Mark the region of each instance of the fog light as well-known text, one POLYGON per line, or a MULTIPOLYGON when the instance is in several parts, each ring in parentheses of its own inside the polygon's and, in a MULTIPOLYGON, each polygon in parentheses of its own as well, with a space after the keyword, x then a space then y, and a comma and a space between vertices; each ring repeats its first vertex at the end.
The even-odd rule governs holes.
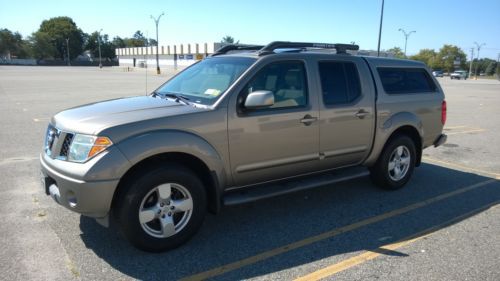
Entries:
POLYGON ((75 208, 77 205, 77 199, 74 192, 72 191, 68 191, 67 194, 67 200, 70 207, 75 208))

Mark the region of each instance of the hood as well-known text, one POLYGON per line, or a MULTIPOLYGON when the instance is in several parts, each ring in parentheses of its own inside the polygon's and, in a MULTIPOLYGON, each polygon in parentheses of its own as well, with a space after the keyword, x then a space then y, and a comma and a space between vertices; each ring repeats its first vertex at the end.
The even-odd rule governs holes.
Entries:
POLYGON ((52 124, 57 128, 64 131, 95 135, 105 129, 119 125, 152 119, 184 114, 205 110, 191 105, 185 105, 184 103, 150 96, 137 96, 139 97, 124 98, 111 100, 89 104, 65 110, 55 115, 52 119, 52 124))

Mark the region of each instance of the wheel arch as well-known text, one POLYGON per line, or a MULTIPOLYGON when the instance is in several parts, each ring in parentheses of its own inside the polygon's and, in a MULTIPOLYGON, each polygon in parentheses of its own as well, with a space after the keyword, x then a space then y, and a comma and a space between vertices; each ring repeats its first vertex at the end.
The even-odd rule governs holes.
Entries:
POLYGON ((364 163, 364 165, 370 167, 374 165, 389 141, 393 138, 399 135, 406 135, 414 141, 417 155, 416 166, 419 166, 421 162, 423 146, 423 141, 424 129, 421 121, 415 114, 408 112, 401 112, 396 114, 387 120, 379 127, 377 127, 375 141, 371 153, 364 163))
POLYGON ((217 177, 202 160, 195 156, 184 152, 167 152, 154 155, 140 161, 131 167, 120 179, 112 199, 111 210, 115 210, 120 201, 127 192, 127 183, 147 170, 163 165, 170 164, 180 165, 190 170, 197 175, 198 175, 206 190, 208 200, 207 205, 210 212, 215 213, 219 212, 221 205, 221 196, 217 177))
POLYGON ((131 175, 136 175, 147 168, 164 163, 171 163, 181 165, 191 170, 198 175, 207 189, 208 204, 210 212, 218 212, 221 207, 221 194, 227 180, 225 170, 224 161, 214 146, 198 135, 188 132, 177 130, 159 130, 129 137, 116 145, 130 163, 130 167, 121 177, 113 198, 111 208, 115 207, 116 202, 120 197, 123 192, 124 183, 129 180, 131 175))

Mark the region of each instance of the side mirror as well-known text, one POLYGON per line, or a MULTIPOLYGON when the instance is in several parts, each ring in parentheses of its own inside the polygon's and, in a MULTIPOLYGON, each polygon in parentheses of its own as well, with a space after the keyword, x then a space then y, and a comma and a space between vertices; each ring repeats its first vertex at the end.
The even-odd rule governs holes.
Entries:
POLYGON ((244 106, 247 109, 257 109, 266 108, 271 106, 274 105, 274 96, 273 92, 264 90, 259 90, 261 91, 256 91, 251 93, 247 96, 245 101, 244 106))

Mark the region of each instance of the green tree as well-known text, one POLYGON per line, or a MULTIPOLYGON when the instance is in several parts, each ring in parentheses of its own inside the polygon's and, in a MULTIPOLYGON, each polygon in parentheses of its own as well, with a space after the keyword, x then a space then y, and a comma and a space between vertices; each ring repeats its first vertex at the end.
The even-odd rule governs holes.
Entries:
POLYGON ((221 43, 226 44, 237 44, 239 43, 239 39, 238 41, 234 41, 236 40, 231 36, 227 35, 222 38, 221 43))
POLYGON ((389 52, 393 54, 395 58, 397 58, 404 59, 405 57, 405 56, 401 48, 397 47, 393 47, 393 48, 387 50, 387 52, 389 52))
POLYGON ((30 43, 32 52, 32 57, 36 59, 53 59, 56 53, 56 49, 53 41, 50 35, 44 32, 39 31, 32 34, 28 39, 30 43))
POLYGON ((422 49, 415 55, 410 57, 411 59, 420 61, 425 63, 430 68, 435 70, 439 70, 443 68, 443 66, 442 62, 439 58, 437 53, 432 49, 422 49))
POLYGON ((135 32, 132 38, 124 38, 123 40, 127 48, 128 47, 142 47, 147 46, 148 41, 141 31, 139 30, 135 32))
POLYGON ((26 58, 28 55, 27 44, 23 39, 20 33, 16 32, 14 33, 7 29, 0 29, 0 57, 9 57, 26 58))
POLYGON ((464 69, 466 69, 466 54, 458 47, 453 45, 449 45, 445 44, 439 51, 437 55, 438 60, 442 63, 443 70, 447 71, 448 72, 453 72, 455 68, 454 63, 454 62, 457 58, 459 62, 459 68, 464 69))
POLYGON ((48 20, 44 20, 41 24, 38 32, 42 32, 48 35, 53 43, 55 49, 53 55, 54 58, 66 59, 67 55, 67 40, 69 40, 69 45, 70 59, 74 59, 83 52, 84 34, 81 29, 79 29, 74 21, 68 17, 56 17, 48 20))
POLYGON ((118 36, 117 36, 113 38, 112 43, 113 44, 115 48, 125 48, 126 46, 126 45, 123 39, 118 36))
POLYGON ((485 70, 485 74, 489 76, 491 76, 495 74, 495 71, 497 67, 497 62, 492 60, 491 60, 485 70))
POLYGON ((108 34, 101 34, 99 38, 99 32, 94 32, 88 36, 84 48, 86 51, 90 51, 94 58, 99 58, 99 41, 100 39, 101 52, 101 56, 102 60, 116 58, 115 51, 116 46, 109 40, 108 34))

